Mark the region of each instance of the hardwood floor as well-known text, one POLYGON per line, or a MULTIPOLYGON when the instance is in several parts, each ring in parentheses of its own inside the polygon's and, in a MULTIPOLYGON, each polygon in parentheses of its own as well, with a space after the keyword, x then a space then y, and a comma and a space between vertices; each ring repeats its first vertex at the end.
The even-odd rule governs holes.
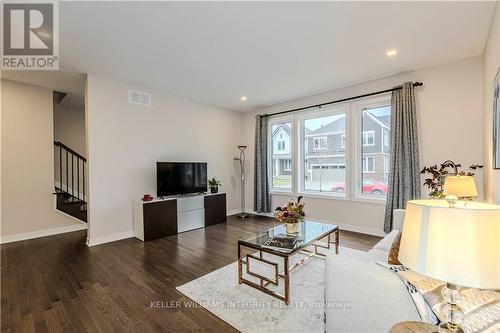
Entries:
MULTIPOLYGON (((228 223, 213 226, 145 243, 132 238, 89 248, 85 244, 86 235, 84 231, 1 245, 1 332, 114 332, 134 331, 147 332, 189 332, 193 331, 232 332, 236 330, 203 308, 173 306, 175 301, 186 302, 190 301, 174 288, 237 260, 237 240, 266 229, 276 224, 273 219, 262 217, 252 217, 243 221, 233 216, 228 218, 228 223)), ((340 245, 365 250, 370 248, 381 238, 341 230, 340 245)))

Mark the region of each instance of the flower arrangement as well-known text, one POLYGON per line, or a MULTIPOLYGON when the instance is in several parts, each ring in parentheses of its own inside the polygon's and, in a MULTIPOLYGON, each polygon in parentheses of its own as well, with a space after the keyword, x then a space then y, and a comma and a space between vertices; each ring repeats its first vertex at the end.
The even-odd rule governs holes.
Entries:
POLYGON ((297 202, 295 202, 292 200, 288 202, 288 203, 281 207, 277 207, 274 215, 275 219, 282 223, 287 224, 295 224, 303 221, 305 216, 304 207, 304 203, 301 203, 302 196, 299 196, 297 202))
POLYGON ((428 187, 432 191, 428 194, 432 198, 438 199, 442 199, 445 197, 443 193, 444 181, 445 177, 449 175, 448 168, 452 168, 459 175, 474 176, 475 172, 483 168, 483 165, 476 164, 470 165, 468 170, 459 170, 462 166, 461 164, 457 164, 452 161, 445 161, 439 165, 435 165, 428 167, 426 165, 420 173, 423 174, 429 173, 433 176, 430 178, 426 178, 423 185, 428 187))

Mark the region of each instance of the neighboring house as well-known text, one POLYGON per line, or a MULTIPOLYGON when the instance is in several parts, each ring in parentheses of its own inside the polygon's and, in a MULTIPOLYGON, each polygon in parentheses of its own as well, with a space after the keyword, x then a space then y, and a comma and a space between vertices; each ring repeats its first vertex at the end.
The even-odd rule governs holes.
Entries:
POLYGON ((285 124, 281 124, 273 126, 272 141, 273 142, 272 153, 273 158, 272 160, 273 176, 287 175, 287 176, 291 175, 292 162, 291 157, 291 149, 290 145, 291 139, 291 129, 289 125, 285 124))
MULTIPOLYGON (((321 177, 331 180, 345 182, 346 154, 345 117, 341 117, 305 135, 306 139, 305 155, 306 159, 306 179, 312 181, 317 180, 321 177)), ((363 154, 362 164, 364 179, 367 179, 386 183, 388 178, 389 162, 390 140, 390 116, 377 117, 368 112, 364 112, 363 117, 363 132, 362 136, 363 154)))

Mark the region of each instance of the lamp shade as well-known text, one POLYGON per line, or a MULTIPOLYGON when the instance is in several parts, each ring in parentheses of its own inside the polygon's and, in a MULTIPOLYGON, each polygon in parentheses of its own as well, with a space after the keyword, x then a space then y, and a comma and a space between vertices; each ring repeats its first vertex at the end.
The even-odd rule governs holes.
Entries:
POLYGON ((473 202, 459 202, 454 208, 450 208, 445 200, 414 200, 408 202, 406 210, 399 253, 399 259, 404 265, 418 273, 440 280, 457 285, 485 289, 500 289, 500 206, 485 203, 473 202))
POLYGON ((476 197, 478 194, 474 180, 474 178, 470 176, 449 176, 445 178, 444 187, 443 191, 444 195, 454 195, 458 197, 476 197))

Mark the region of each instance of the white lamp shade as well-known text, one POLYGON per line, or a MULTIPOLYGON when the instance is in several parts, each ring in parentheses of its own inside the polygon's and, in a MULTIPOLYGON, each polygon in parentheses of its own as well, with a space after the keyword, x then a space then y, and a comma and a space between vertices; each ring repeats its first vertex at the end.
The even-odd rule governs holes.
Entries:
POLYGON ((454 195, 458 197, 476 197, 478 194, 476 186, 473 177, 469 176, 449 176, 445 178, 444 187, 443 191, 444 195, 454 195))
POLYGON ((407 204, 399 254, 399 259, 404 265, 418 273, 446 282, 462 286, 486 289, 500 289, 500 206, 476 202, 459 202, 455 208, 450 208, 445 200, 412 200, 407 204))

